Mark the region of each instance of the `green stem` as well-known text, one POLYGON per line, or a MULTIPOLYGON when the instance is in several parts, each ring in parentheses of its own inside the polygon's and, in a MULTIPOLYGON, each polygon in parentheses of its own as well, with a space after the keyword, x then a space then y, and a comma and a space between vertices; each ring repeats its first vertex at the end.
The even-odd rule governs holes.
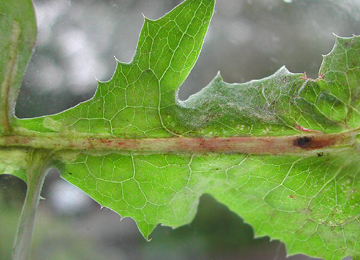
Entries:
POLYGON ((31 243, 33 234, 35 220, 36 210, 39 203, 40 198, 40 194, 47 171, 48 164, 51 154, 49 151, 39 150, 32 150, 28 168, 26 173, 27 177, 27 191, 25 200, 20 217, 19 222, 18 228, 15 239, 14 243, 13 252, 13 260, 25 260, 29 259, 31 243))

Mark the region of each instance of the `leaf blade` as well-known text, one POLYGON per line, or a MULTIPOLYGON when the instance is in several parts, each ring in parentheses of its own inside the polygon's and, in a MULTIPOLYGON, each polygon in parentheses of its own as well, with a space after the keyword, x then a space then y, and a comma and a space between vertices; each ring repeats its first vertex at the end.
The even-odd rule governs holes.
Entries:
POLYGON ((215 0, 187 0, 160 19, 153 21, 146 18, 140 35, 137 50, 132 62, 128 64, 119 63, 112 79, 106 83, 99 82, 97 91, 92 99, 62 113, 52 116, 26 120, 17 120, 17 130, 19 134, 27 134, 30 132, 49 133, 60 132, 65 135, 116 137, 126 138, 167 137, 174 135, 163 123, 163 117, 161 110, 175 103, 175 95, 178 88, 190 72, 199 55, 205 35, 213 13, 215 0), (173 68, 174 61, 180 72, 173 68), (189 39, 194 41, 189 47, 189 39))
POLYGON ((353 160, 353 151, 347 148, 334 154, 329 153, 320 157, 316 154, 308 155, 287 155, 279 156, 210 154, 206 155, 152 154, 137 155, 115 154, 94 156, 89 154, 79 155, 71 162, 67 160, 62 177, 74 185, 82 187, 86 186, 86 192, 104 207, 108 207, 117 212, 123 217, 130 217, 135 219, 142 234, 148 239, 151 232, 159 224, 174 227, 178 227, 190 223, 196 213, 199 199, 202 194, 208 193, 235 212, 254 228, 256 236, 270 235, 272 239, 279 239, 287 244, 288 254, 303 253, 328 259, 336 259, 350 254, 354 257, 359 255, 358 235, 350 230, 358 226, 360 206, 358 202, 360 198, 358 179, 359 171, 358 160, 353 160))

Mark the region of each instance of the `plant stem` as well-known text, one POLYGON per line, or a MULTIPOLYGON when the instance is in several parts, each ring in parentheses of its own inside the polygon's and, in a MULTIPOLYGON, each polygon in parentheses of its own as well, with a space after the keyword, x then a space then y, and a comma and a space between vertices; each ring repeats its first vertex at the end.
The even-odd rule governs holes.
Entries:
POLYGON ((27 189, 25 201, 22 210, 19 221, 19 223, 14 243, 13 252, 13 260, 28 260, 30 255, 30 250, 33 234, 36 211, 40 199, 40 195, 44 180, 47 172, 47 168, 48 164, 51 154, 49 151, 39 150, 31 150, 31 154, 28 167, 26 174, 27 178, 27 189))

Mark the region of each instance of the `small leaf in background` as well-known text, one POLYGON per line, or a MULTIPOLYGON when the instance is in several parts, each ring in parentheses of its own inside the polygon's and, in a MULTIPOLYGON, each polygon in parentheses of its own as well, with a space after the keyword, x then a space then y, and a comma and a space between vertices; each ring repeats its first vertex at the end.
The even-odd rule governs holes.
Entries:
MULTIPOLYGON (((13 130, 11 125, 15 120, 13 112, 17 96, 20 88, 23 75, 27 64, 29 60, 36 41, 36 24, 35 15, 31 0, 1 0, 0 3, 0 78, 1 89, 0 94, 0 135, 7 135, 13 130)), ((0 173, 11 174, 26 180, 25 172, 27 167, 28 154, 25 150, 9 149, 3 147, 0 151, 0 173)))

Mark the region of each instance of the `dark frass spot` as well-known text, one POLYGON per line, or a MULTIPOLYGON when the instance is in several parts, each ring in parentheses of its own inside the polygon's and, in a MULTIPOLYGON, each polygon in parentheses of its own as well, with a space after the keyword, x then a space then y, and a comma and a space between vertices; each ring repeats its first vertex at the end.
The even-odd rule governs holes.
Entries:
POLYGON ((74 174, 70 172, 68 174, 70 175, 74 174))
POLYGON ((300 137, 296 139, 295 139, 293 144, 295 145, 293 146, 299 147, 304 149, 308 148, 311 141, 311 138, 307 137, 300 137))
POLYGON ((318 157, 321 157, 325 154, 323 152, 319 152, 318 154, 317 152, 318 157))

